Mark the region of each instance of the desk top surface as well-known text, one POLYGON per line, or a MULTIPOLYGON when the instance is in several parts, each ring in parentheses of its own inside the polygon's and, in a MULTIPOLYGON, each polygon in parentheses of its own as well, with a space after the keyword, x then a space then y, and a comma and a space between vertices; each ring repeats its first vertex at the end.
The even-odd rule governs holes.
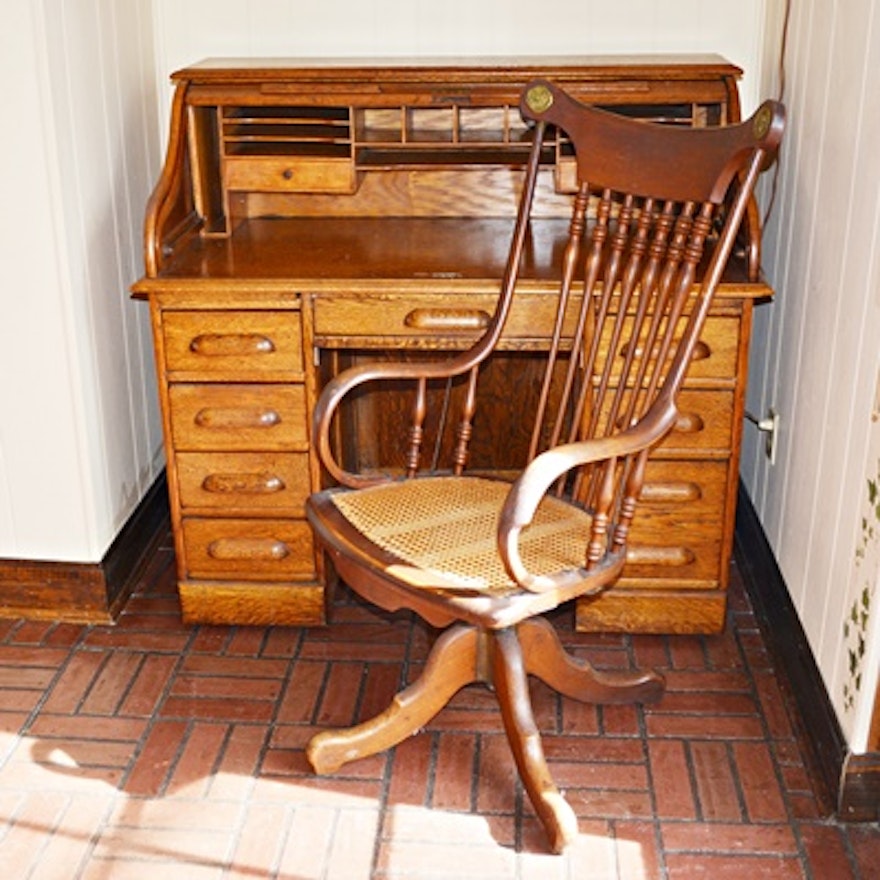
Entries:
MULTIPOLYGON (((257 218, 241 223, 230 237, 195 237, 175 254, 155 280, 160 283, 214 280, 239 282, 289 280, 304 284, 337 280, 347 282, 442 280, 495 281, 503 276, 514 220, 507 218, 337 218, 257 218)), ((540 282, 558 278, 567 230, 566 219, 533 219, 520 278, 540 282)), ((734 260, 724 280, 734 295, 761 296, 770 293, 765 284, 747 284, 743 263, 734 260)))

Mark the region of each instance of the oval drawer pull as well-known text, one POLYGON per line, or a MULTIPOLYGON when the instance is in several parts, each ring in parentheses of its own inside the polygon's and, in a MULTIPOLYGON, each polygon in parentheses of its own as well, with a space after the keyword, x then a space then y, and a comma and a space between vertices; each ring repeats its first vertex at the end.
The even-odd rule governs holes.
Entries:
POLYGON ((190 349, 193 353, 209 357, 247 356, 272 353, 276 350, 273 341, 264 335, 256 333, 224 334, 209 333, 196 336, 190 343, 190 349))
POLYGON ((685 503, 700 500, 702 496, 702 490, 699 484, 692 482, 658 482, 654 483, 645 483, 642 488, 640 498, 644 501, 676 503, 685 503))
POLYGON ((407 327, 420 330, 443 331, 470 331, 486 329, 490 320, 490 315, 483 310, 473 309, 449 309, 415 308, 405 316, 404 323, 407 327))
MULTIPOLYGON (((704 340, 700 340, 696 343, 691 360, 696 361, 708 359, 711 355, 711 348, 704 340)), ((621 357, 625 357, 629 354, 632 344, 632 340, 629 340, 621 346, 619 354, 621 357)), ((638 360, 644 356, 644 350, 641 345, 636 345, 634 356, 638 360)), ((655 343, 654 347, 650 358, 655 360, 659 352, 659 343, 655 343)), ((672 351, 679 345, 679 340, 675 340, 671 349, 672 351)))
POLYGON ((691 412, 692 413, 679 413, 674 425, 674 431, 680 433, 698 433, 704 430, 705 426, 704 420, 699 414, 691 412))
POLYGON ((207 492, 217 494, 251 494, 255 495, 272 494, 283 491, 286 487, 284 481, 277 475, 267 472, 260 473, 214 473, 206 476, 202 482, 202 488, 207 492))
POLYGON ((282 419, 279 413, 272 409, 222 408, 205 408, 198 411, 194 418, 195 424, 202 428, 219 429, 270 428, 281 423, 282 419))
POLYGON ((211 542, 207 548, 207 552, 210 557, 219 561, 246 560, 260 560, 279 561, 284 559, 291 553, 288 545, 283 541, 272 538, 222 538, 211 542))
POLYGON ((642 546, 628 548, 626 556, 627 564, 666 566, 671 567, 692 564, 696 558, 694 553, 689 548, 683 547, 642 546))

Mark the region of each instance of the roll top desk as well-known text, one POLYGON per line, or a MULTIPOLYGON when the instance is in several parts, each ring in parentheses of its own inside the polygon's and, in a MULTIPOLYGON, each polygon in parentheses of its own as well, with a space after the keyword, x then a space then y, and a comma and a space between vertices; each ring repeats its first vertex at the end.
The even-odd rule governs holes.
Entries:
MULTIPOLYGON (((717 56, 352 61, 210 60, 177 72, 166 162, 146 212, 144 277, 133 286, 134 295, 150 301, 182 614, 189 622, 310 625, 325 622, 330 590, 303 511, 304 498, 324 479, 310 448, 310 413, 322 383, 341 368, 369 357, 415 358, 468 345, 491 313, 506 255, 529 133, 516 111, 519 90, 535 75, 556 81, 582 100, 669 125, 715 125, 739 120, 738 69, 717 56)), ((722 286, 680 401, 682 414, 676 429, 653 454, 624 577, 612 590, 577 607, 578 628, 597 631, 715 632, 723 628, 732 542, 746 368, 753 304, 771 295, 759 272, 760 228, 753 210, 743 231, 741 258, 722 286)), ((553 318, 543 302, 570 192, 571 156, 559 132, 547 147, 532 235, 536 246, 504 334, 504 353, 484 376, 480 393, 493 396, 494 406, 516 410, 528 399, 530 352, 546 343, 553 318)), ((399 399, 359 400, 339 426, 356 437, 357 466, 392 468, 399 466, 399 399)), ((521 459, 522 438, 496 435, 489 424, 472 450, 472 467, 503 470, 521 459)))

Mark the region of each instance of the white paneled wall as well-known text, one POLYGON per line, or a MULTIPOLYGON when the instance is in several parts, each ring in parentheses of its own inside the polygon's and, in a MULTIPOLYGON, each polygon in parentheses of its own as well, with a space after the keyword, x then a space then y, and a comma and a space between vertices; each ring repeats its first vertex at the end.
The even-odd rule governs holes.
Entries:
POLYGON ((0 169, 4 199, 0 240, 4 270, 4 320, 0 322, 2 426, 0 430, 0 557, 98 562, 159 471, 161 441, 146 309, 128 298, 128 287, 141 271, 141 229, 144 204, 160 164, 154 58, 152 0, 135 0, 122 4, 90 0, 33 0, 4 6, 0 60, 7 85, 0 169))
POLYGON ((703 0, 622 0, 543 0, 539 3, 514 0, 445 0, 439 3, 416 0, 172 0, 155 0, 158 16, 158 72, 163 84, 170 72, 202 58, 216 56, 355 56, 584 54, 687 51, 721 53, 748 71, 743 83, 743 106, 753 107, 757 102, 758 65, 763 38, 765 0, 742 0, 736 3, 708 3, 703 0))
MULTIPOLYGON (((879 430, 872 417, 880 367, 880 144, 880 95, 876 87, 876 72, 880 67, 880 11, 872 0, 849 0, 845 4, 806 0, 793 5, 788 42, 786 99, 789 121, 775 207, 765 238, 765 268, 778 294, 772 308, 759 310, 753 351, 749 408, 762 412, 772 404, 782 416, 778 463, 770 467, 754 435, 747 434, 742 471, 798 610, 835 707, 854 748, 862 749, 876 674, 876 649, 870 633, 877 630, 877 554, 856 555, 865 536, 863 517, 868 517, 868 479, 878 477, 877 442, 869 455, 870 432, 879 430), (863 627, 861 603, 866 583, 875 592, 863 627)), ((873 526, 880 541, 879 521, 873 526)))

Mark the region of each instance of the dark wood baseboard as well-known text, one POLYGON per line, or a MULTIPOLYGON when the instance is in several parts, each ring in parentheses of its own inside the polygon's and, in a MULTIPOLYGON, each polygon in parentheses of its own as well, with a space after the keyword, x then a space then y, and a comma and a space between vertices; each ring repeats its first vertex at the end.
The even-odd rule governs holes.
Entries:
POLYGON ((877 822, 880 818, 880 753, 873 752, 861 755, 848 754, 843 773, 838 809, 838 813, 841 818, 852 821, 877 822))
POLYGON ((115 620, 128 598, 144 565, 169 528, 169 517, 166 480, 164 470, 154 483, 124 526, 101 561, 97 563, 74 563, 0 559, 0 616, 82 623, 106 623, 115 620))
POLYGON ((787 678, 793 698, 803 720, 804 733, 812 748, 816 768, 828 797, 829 808, 842 820, 859 821, 875 821, 880 811, 880 754, 853 755, 849 749, 790 595, 754 507, 745 489, 740 484, 736 520, 735 557, 758 620, 777 669, 787 678))

